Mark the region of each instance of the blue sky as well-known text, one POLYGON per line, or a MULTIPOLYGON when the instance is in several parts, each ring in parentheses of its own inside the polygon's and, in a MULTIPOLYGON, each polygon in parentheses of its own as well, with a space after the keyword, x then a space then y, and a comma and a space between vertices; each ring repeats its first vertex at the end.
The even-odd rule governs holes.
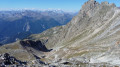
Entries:
MULTIPOLYGON (((67 10, 76 11, 80 10, 81 7, 84 3, 85 2, 89 0, 0 0, 0 9, 8 9, 17 8, 15 9, 19 8, 20 9, 27 8, 31 9, 29 8, 42 9, 46 9, 50 8, 55 9, 60 9, 67 10)), ((95 0, 99 2, 106 1, 108 1, 110 3, 114 3, 118 6, 120 6, 120 0, 95 0)))

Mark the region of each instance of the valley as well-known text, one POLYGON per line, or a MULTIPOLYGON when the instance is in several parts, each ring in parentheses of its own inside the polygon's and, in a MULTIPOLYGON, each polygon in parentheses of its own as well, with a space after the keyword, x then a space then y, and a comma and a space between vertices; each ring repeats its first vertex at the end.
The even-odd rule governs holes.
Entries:
POLYGON ((18 40, 21 40, 27 37, 32 34, 35 34, 40 33, 50 28, 57 26, 64 25, 72 19, 72 17, 76 15, 76 13, 66 12, 65 12, 61 10, 46 10, 44 11, 40 10, 42 11, 36 10, 37 11, 27 10, 22 10, 14 11, 16 10, 12 10, 8 11, 0 11, 0 42, 1 44, 5 44, 14 42, 18 40))

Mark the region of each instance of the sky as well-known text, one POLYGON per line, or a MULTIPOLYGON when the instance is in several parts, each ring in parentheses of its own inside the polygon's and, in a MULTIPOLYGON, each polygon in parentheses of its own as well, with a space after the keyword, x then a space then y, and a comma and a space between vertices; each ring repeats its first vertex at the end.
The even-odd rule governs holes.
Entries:
MULTIPOLYGON (((60 9, 72 11, 76 11, 80 10, 81 6, 87 1, 89 0, 0 0, 0 10, 9 9, 26 9, 24 8, 29 9, 60 9)), ((99 2, 108 1, 110 3, 114 3, 117 5, 115 6, 120 6, 120 0, 95 0, 99 2)))

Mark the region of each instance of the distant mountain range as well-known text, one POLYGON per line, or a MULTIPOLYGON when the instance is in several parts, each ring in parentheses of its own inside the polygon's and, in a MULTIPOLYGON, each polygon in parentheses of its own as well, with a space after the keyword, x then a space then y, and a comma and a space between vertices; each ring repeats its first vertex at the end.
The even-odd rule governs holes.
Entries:
POLYGON ((13 10, 9 10, 7 11, 0 11, 0 43, 4 44, 13 42, 20 39, 23 39, 31 34, 33 34, 40 33, 47 29, 57 26, 63 25, 70 21, 72 18, 72 17, 76 15, 76 13, 69 12, 65 12, 61 10, 46 10, 42 11, 44 10, 40 11, 36 10, 37 11, 33 10, 34 11, 30 10, 19 10, 21 11, 13 10))

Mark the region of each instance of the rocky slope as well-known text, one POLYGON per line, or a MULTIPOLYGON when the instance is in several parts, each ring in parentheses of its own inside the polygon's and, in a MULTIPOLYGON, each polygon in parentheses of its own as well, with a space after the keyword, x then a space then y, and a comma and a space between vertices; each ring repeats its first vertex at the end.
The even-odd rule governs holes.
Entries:
POLYGON ((54 50, 50 52, 47 57, 48 58, 52 60, 61 59, 66 59, 66 58, 70 60, 77 59, 79 59, 79 61, 93 63, 108 63, 117 65, 117 64, 119 65, 120 63, 117 63, 120 61, 119 56, 120 55, 119 50, 120 46, 119 48, 120 35, 119 37, 120 31, 120 9, 117 8, 114 4, 110 4, 107 2, 102 2, 101 4, 93 0, 90 0, 84 4, 81 9, 78 15, 73 18, 67 25, 53 28, 43 32, 44 33, 39 34, 35 34, 30 36, 29 38, 34 40, 35 39, 47 41, 45 44, 48 48, 52 48, 54 50), (81 60, 81 58, 83 59, 84 57, 84 60, 81 60))
MULTIPOLYGON (((120 55, 120 13, 120 9, 117 8, 114 4, 110 4, 107 2, 102 2, 101 4, 93 0, 89 0, 83 5, 78 15, 73 18, 67 25, 60 26, 49 29, 40 34, 34 34, 28 37, 28 40, 37 41, 41 41, 42 44, 46 46, 47 49, 53 49, 52 51, 48 52, 42 52, 28 46, 27 49, 28 50, 22 48, 22 49, 20 47, 24 47, 26 46, 22 46, 18 40, 18 42, 2 46, 0 49, 1 53, 7 52, 8 53, 10 53, 19 59, 23 60, 27 60, 29 61, 34 59, 34 55, 41 57, 43 54, 45 58, 41 58, 41 60, 52 65, 62 66, 60 65, 64 64, 64 65, 66 64, 70 66, 70 65, 79 66, 83 65, 83 67, 96 66, 96 67, 103 66, 107 66, 109 67, 113 65, 118 66, 120 65, 119 61, 120 61, 119 55, 120 55), (17 50, 20 52, 18 55, 26 55, 30 59, 26 58, 20 57, 14 54, 18 53, 17 50), (15 49, 11 48, 15 46, 19 47, 14 50, 15 49), (35 54, 32 54, 32 52, 28 52, 31 51, 35 52, 35 54), (10 48, 11 49, 5 49, 9 46, 10 48), (23 50, 24 51, 21 51, 19 50, 23 50), (4 51, 4 52, 2 51, 3 49, 4 51), (11 51, 9 52, 8 50, 9 50, 11 51), (30 58, 29 56, 30 56, 32 57, 30 58)), ((26 41, 28 41, 27 40, 23 40, 26 41)), ((35 45, 37 44, 32 44, 35 45)))

